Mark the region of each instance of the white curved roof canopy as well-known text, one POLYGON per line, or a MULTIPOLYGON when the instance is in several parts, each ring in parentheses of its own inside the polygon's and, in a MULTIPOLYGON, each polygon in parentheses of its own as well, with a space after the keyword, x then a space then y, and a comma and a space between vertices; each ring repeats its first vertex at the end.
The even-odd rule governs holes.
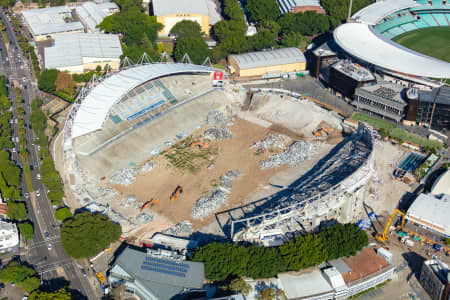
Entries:
POLYGON ((357 12, 351 18, 360 22, 375 25, 379 20, 388 15, 403 9, 419 5, 413 0, 387 0, 385 1, 378 1, 370 5, 363 8, 357 12))
POLYGON ((130 91, 140 85, 146 82, 156 78, 173 74, 188 73, 210 73, 216 71, 212 68, 199 65, 169 63, 163 63, 159 64, 151 64, 130 68, 122 71, 107 78, 92 89, 82 102, 77 112, 72 125, 72 139, 101 129, 104 121, 113 105, 117 102, 130 91))
POLYGON ((369 63, 394 71, 422 77, 439 78, 450 78, 450 63, 433 58, 413 51, 403 47, 383 38, 374 32, 374 31, 369 25, 360 23, 347 23, 336 28, 333 35, 336 42, 341 48, 351 55, 369 63))

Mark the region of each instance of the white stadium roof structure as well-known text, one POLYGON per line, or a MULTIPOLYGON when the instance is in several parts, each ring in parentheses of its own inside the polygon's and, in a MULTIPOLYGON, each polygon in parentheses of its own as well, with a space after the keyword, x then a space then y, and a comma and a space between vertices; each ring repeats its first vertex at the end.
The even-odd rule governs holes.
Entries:
POLYGON ((81 102, 74 118, 71 130, 71 137, 75 138, 101 129, 103 123, 112 107, 130 91, 144 83, 157 78, 172 75, 188 73, 211 73, 216 70, 210 67, 190 64, 172 63, 155 63, 136 66, 125 69, 106 78, 91 89, 81 102))
POLYGON ((360 10, 351 17, 358 22, 366 23, 367 24, 374 25, 380 20, 384 17, 390 14, 400 10, 418 5, 414 0, 389 0, 383 1, 376 2, 360 10))

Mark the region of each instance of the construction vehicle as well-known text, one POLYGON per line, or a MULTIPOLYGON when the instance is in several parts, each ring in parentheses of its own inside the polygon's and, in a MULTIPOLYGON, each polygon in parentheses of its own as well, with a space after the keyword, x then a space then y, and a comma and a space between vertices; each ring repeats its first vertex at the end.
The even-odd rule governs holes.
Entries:
POLYGON ((322 136, 323 133, 326 133, 326 135, 329 135, 329 130, 330 132, 329 128, 318 128, 313 134, 315 137, 322 136))
POLYGON ((146 207, 150 205, 150 208, 159 203, 159 200, 157 199, 152 199, 148 201, 147 201, 141 206, 140 211, 142 212, 146 207))
POLYGON ((398 214, 400 215, 402 219, 400 228, 403 229, 405 221, 405 213, 398 209, 395 209, 390 216, 382 234, 378 233, 376 234, 375 238, 383 243, 384 243, 387 241, 388 237, 388 231, 391 223, 395 215, 398 214))
POLYGON ((182 187, 178 185, 172 194, 171 193, 170 200, 173 201, 177 201, 177 200, 179 196, 179 195, 183 193, 183 189, 182 187))
POLYGON ((103 284, 106 280, 104 276, 101 272, 98 272, 96 275, 101 284, 103 284))
POLYGON ((195 146, 200 146, 198 147, 202 150, 208 149, 209 148, 209 144, 205 142, 193 142, 189 145, 192 150, 195 146))

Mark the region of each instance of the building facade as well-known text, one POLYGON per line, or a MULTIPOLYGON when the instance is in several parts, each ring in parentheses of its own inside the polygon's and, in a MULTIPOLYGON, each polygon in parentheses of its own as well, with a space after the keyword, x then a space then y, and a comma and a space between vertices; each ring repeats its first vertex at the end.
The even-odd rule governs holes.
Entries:
POLYGON ((388 119, 395 122, 400 122, 406 113, 404 113, 407 103, 404 99, 403 93, 404 87, 390 83, 381 83, 376 85, 359 87, 355 89, 354 99, 352 103, 357 109, 370 115, 374 115, 383 119, 388 119))
POLYGON ((408 103, 408 110, 405 118, 406 122, 417 124, 421 126, 425 125, 436 130, 450 130, 450 87, 446 86, 435 88, 430 91, 425 90, 411 89, 407 91, 408 103))
POLYGON ((450 296, 449 291, 450 291, 449 276, 449 270, 447 265, 435 259, 431 260, 424 261, 422 267, 420 275, 419 281, 432 300, 448 300, 450 296))
POLYGON ((306 59, 302 52, 297 48, 284 48, 268 51, 262 51, 233 55, 228 56, 228 68, 230 73, 238 77, 255 77, 269 75, 276 75, 280 76, 284 73, 299 72, 306 70, 306 59))
POLYGON ((154 0, 151 2, 150 13, 156 17, 158 22, 164 25, 163 29, 157 34, 164 36, 168 36, 173 26, 180 21, 187 20, 197 22, 200 26, 202 31, 208 37, 211 27, 221 19, 220 13, 218 12, 216 4, 210 0, 193 0, 189 1, 167 0, 154 0))
POLYGON ((19 251, 19 235, 18 230, 16 225, 12 223, 4 221, 0 221, 0 253, 15 252, 19 251))
POLYGON ((374 75, 368 70, 364 68, 359 65, 346 60, 342 60, 332 65, 330 69, 329 82, 329 87, 334 90, 337 95, 345 99, 349 100, 353 99, 356 88, 368 85, 376 84, 376 79, 374 75))

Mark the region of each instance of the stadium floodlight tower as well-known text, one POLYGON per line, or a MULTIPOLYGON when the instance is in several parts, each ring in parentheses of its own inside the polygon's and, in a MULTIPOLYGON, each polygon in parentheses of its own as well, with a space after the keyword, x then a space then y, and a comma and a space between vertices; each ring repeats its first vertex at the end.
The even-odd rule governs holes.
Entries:
POLYGON ((349 8, 348 13, 347 22, 350 22, 351 18, 352 4, 352 0, 349 0, 349 8))

